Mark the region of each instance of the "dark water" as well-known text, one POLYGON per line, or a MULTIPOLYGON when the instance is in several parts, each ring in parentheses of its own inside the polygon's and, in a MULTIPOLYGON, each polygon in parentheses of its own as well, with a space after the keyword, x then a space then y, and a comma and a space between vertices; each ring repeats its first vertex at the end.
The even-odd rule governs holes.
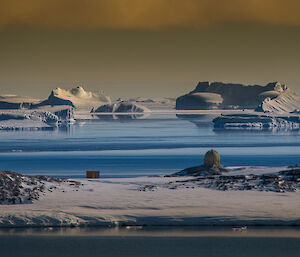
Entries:
POLYGON ((178 237, 101 237, 97 236, 85 237, 53 237, 49 236, 39 237, 28 237, 1 237, 0 248, 2 256, 9 257, 41 257, 64 257, 95 256, 119 257, 123 256, 140 257, 151 257, 155 256, 160 257, 190 256, 217 257, 294 257, 299 256, 300 246, 300 238, 250 238, 212 237, 208 238, 202 237, 186 237, 182 238, 178 237))
POLYGON ((142 119, 123 119, 113 120, 105 117, 98 120, 82 121, 64 130, 44 131, 0 131, 0 169, 12 170, 29 174, 46 174, 59 176, 76 177, 82 177, 86 170, 101 170, 102 177, 122 177, 163 174, 177 171, 187 167, 201 164, 203 156, 208 149, 214 148, 218 150, 222 157, 222 163, 229 166, 280 166, 300 163, 300 131, 243 131, 235 130, 231 131, 215 130, 198 116, 190 116, 184 119, 176 117, 176 115, 153 115, 142 119))
POLYGON ((185 229, 153 229, 149 231, 131 232, 117 231, 81 231, 73 233, 61 232, 33 233, 29 231, 19 234, 15 232, 0 235, 0 248, 1 256, 10 257, 33 257, 37 256, 50 257, 60 257, 99 256, 110 257, 121 256, 142 257, 146 256, 169 257, 185 256, 218 257, 294 257, 299 256, 300 248, 300 235, 299 230, 288 229, 262 230, 250 229, 246 232, 237 234, 229 231, 232 229, 216 229, 206 230, 194 228, 190 231, 185 229))

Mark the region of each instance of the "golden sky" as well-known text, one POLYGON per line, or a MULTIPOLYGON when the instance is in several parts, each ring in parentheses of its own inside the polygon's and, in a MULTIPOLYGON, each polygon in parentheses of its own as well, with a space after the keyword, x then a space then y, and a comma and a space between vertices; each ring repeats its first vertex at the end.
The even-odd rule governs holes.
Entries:
POLYGON ((204 80, 261 84, 277 80, 286 83, 300 93, 300 48, 300 1, 286 0, 184 0, 17 0, 0 0, 0 93, 30 94, 34 96, 47 96, 53 87, 70 87, 81 83, 91 90, 104 89, 107 94, 117 97, 142 96, 166 96, 175 97, 193 89, 198 81, 204 80))
POLYGON ((229 22, 258 22, 270 24, 299 25, 300 21, 299 8, 300 10, 300 2, 296 0, 1 0, 0 5, 0 24, 3 28, 8 25, 22 25, 47 28, 54 28, 93 29, 97 28, 134 29, 145 29, 180 28, 195 28, 229 22))

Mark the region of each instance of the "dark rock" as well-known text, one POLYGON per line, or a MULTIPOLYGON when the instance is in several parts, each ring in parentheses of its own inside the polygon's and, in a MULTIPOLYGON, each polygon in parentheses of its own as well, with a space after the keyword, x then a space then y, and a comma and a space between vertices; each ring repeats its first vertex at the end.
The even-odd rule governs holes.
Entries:
POLYGON ((228 172, 230 170, 221 165, 219 166, 205 167, 207 166, 201 165, 203 166, 198 166, 187 168, 183 170, 176 173, 172 174, 172 176, 210 176, 221 175, 223 171, 224 172, 228 172))
POLYGON ((39 199, 39 194, 45 190, 44 181, 53 182, 62 182, 62 179, 45 176, 24 176, 18 173, 7 171, 0 171, 0 204, 15 204, 32 203, 33 200, 39 199))

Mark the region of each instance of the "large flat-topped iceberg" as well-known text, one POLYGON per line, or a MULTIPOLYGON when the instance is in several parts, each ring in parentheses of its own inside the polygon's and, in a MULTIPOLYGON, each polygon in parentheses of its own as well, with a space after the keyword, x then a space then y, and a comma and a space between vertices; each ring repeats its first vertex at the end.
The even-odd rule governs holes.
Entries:
POLYGON ((229 83, 215 82, 199 82, 196 88, 188 94, 178 97, 176 101, 176 109, 180 110, 185 109, 197 110, 198 109, 212 109, 216 108, 225 109, 235 108, 248 109, 256 109, 261 111, 276 112, 290 112, 300 108, 300 98, 285 85, 277 82, 268 83, 266 86, 256 85, 247 85, 229 83))

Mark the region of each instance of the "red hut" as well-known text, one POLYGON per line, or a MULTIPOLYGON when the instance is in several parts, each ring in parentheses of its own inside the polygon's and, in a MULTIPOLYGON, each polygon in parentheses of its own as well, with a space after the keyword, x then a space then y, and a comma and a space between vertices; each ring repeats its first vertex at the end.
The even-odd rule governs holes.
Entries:
POLYGON ((100 171, 86 171, 86 178, 91 179, 96 179, 100 177, 100 171))

